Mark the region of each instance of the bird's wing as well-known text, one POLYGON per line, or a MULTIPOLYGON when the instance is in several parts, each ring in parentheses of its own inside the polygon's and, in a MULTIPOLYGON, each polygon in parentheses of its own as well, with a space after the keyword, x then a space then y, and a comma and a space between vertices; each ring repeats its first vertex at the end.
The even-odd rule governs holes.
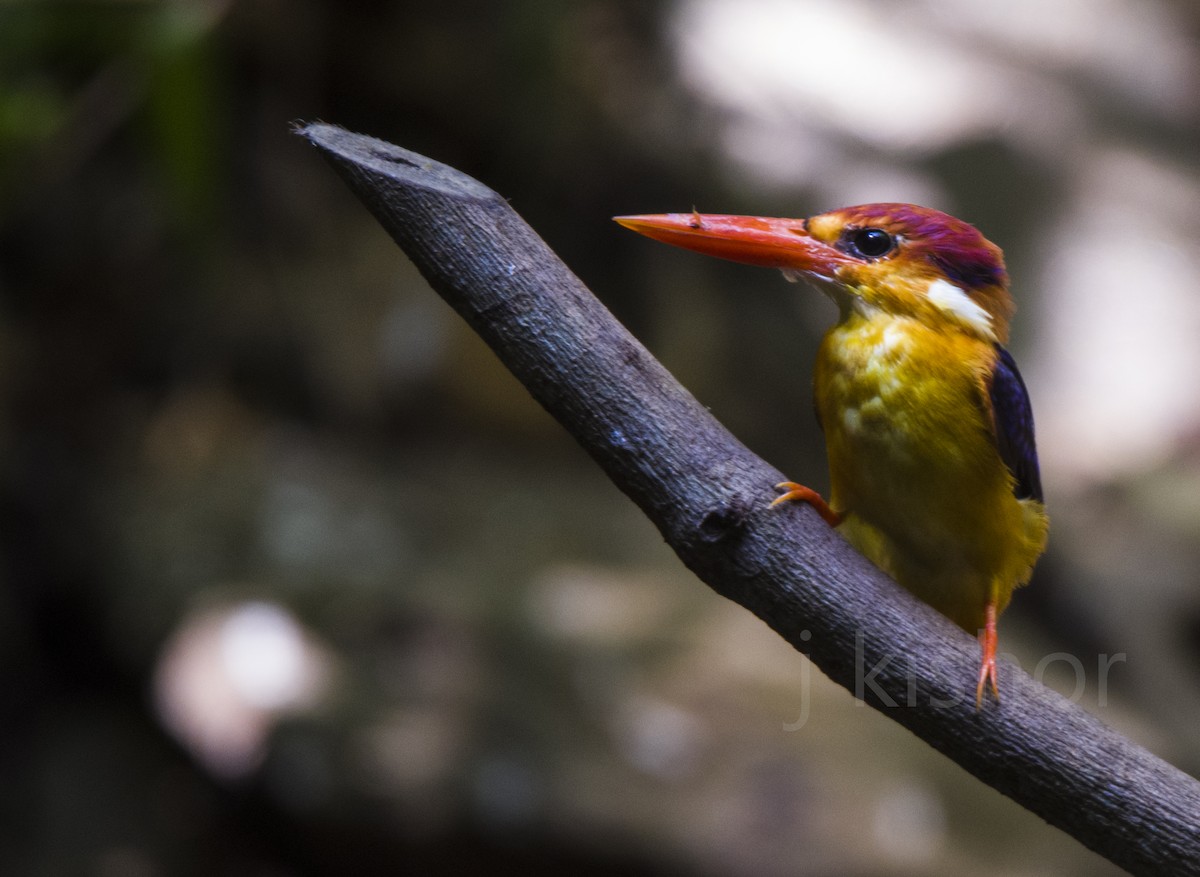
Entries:
POLYGON ((1010 353, 996 344, 997 360, 988 390, 991 404, 996 443, 1000 456, 1015 479, 1014 492, 1018 499, 1032 498, 1042 502, 1043 498, 1035 440, 1033 416, 1028 394, 1020 373, 1010 353))

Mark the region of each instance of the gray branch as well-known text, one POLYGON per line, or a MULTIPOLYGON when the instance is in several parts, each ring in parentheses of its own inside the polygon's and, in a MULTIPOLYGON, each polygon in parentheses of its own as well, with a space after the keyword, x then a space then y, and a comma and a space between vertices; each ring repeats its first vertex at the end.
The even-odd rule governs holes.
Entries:
POLYGON ((979 656, 977 641, 900 588, 859 555, 806 506, 766 509, 782 474, 749 451, 708 413, 617 321, 498 193, 456 170, 396 146, 323 123, 297 129, 323 154, 444 299, 483 337, 500 359, 653 522, 687 567, 718 593, 748 608, 844 688, 905 727, 983 781, 1124 868, 1143 874, 1200 874, 1200 783, 1127 740, 1006 661, 1000 667, 1002 702, 988 701, 978 712, 973 701, 979 656))

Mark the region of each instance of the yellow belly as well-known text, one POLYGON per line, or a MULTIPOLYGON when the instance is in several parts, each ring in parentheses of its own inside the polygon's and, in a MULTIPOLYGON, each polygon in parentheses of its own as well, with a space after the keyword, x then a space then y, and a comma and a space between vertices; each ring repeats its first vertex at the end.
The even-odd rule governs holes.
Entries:
POLYGON ((853 314, 825 335, 817 362, 815 381, 817 406, 826 437, 831 477, 831 506, 847 515, 839 529, 854 546, 909 590, 972 633, 983 625, 985 607, 992 600, 1002 612, 1014 588, 1026 582, 1045 546, 1048 522, 1041 502, 1014 498, 1012 479, 995 446, 984 377, 995 355, 989 343, 964 335, 934 331, 913 320, 878 315, 873 318, 853 314))

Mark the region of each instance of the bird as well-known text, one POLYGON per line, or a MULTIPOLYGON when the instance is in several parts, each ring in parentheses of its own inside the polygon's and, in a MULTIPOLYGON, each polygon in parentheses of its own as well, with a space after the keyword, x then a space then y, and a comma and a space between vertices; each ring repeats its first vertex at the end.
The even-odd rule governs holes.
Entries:
POLYGON ((613 217, 620 225, 659 241, 737 262, 780 269, 790 281, 803 280, 835 301, 839 316, 818 345, 813 383, 815 408, 825 439, 830 479, 829 501, 801 483, 781 482, 771 507, 798 501, 810 505, 855 548, 905 588, 977 638, 982 652, 974 700, 979 710, 988 686, 999 703, 996 662, 997 622, 1016 588, 1027 583, 1047 543, 1049 524, 1040 477, 1030 396, 1007 345, 1014 306, 1002 251, 971 224, 935 209, 902 203, 875 203, 842 208, 800 219, 692 213, 649 214, 613 217))

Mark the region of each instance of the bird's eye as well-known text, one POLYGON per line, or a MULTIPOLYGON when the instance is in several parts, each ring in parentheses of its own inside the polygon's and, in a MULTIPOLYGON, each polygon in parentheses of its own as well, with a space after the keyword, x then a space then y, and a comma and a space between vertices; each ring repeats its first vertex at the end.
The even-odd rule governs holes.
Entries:
POLYGON ((869 227, 858 229, 853 232, 849 242, 853 252, 866 258, 876 258, 886 254, 894 247, 895 242, 892 236, 881 228, 869 227))

